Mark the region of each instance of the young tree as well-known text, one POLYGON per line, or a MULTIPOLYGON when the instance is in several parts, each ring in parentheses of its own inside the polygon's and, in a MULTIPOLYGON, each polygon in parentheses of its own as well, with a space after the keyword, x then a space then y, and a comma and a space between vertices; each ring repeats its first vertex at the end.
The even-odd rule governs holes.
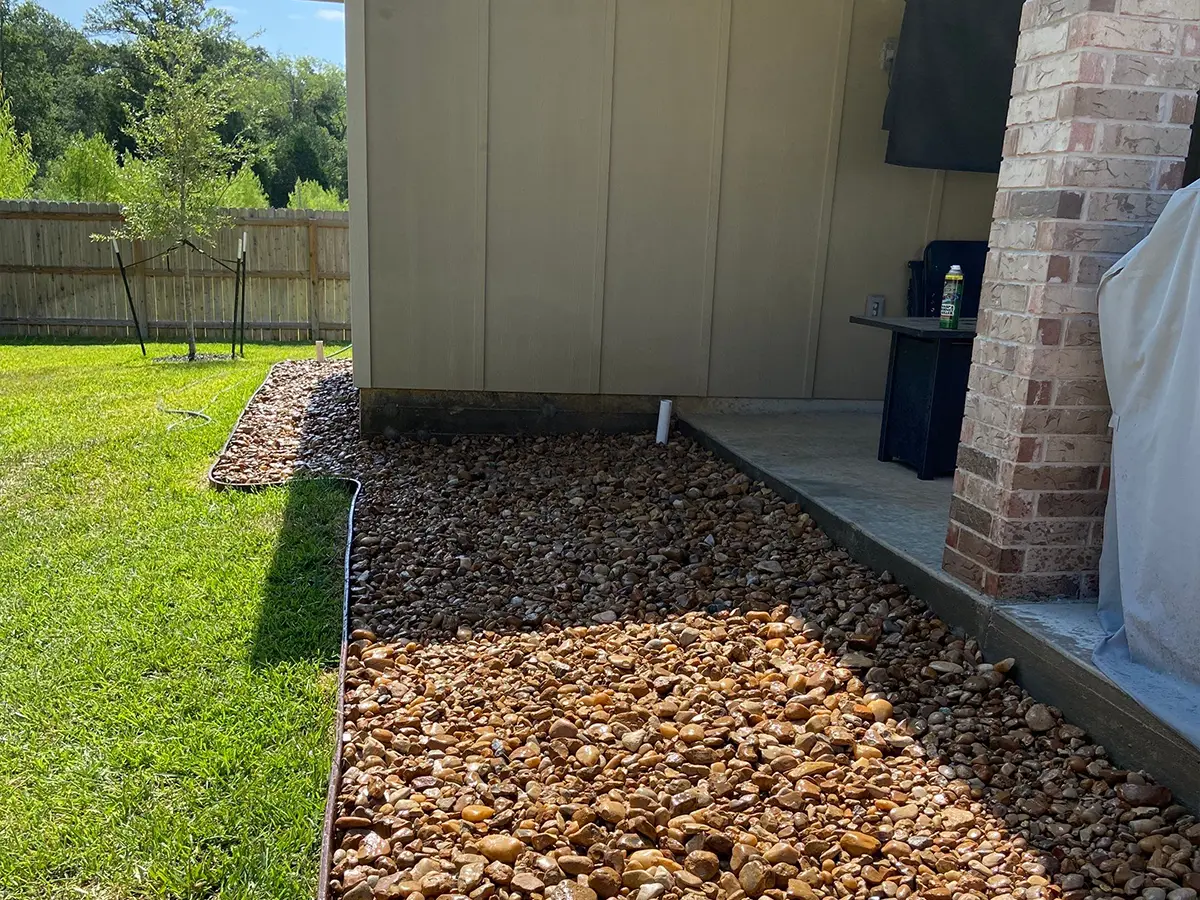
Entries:
POLYGON ((288 199, 288 208, 293 209, 324 210, 348 210, 348 201, 342 200, 335 191, 323 187, 320 183, 313 181, 297 180, 296 184, 288 199))
POLYGON ((37 170, 36 164, 33 160, 30 136, 17 130, 10 102, 3 94, 2 85, 0 85, 0 198, 15 199, 27 198, 30 194, 30 189, 37 170))
POLYGON ((230 181, 222 199, 223 205, 230 209, 265 209, 270 207, 260 179, 250 166, 244 165, 230 181))
POLYGON ((164 23, 157 28, 157 36, 140 38, 134 47, 141 67, 150 75, 151 85, 140 110, 129 109, 128 132, 136 148, 137 161, 121 186, 125 223, 115 237, 173 241, 180 244, 184 267, 184 303, 189 359, 196 359, 195 310, 189 260, 196 241, 208 238, 228 221, 220 209, 230 176, 253 158, 257 149, 244 134, 223 141, 218 132, 240 103, 246 69, 238 59, 214 66, 203 59, 201 34, 164 23))
MULTIPOLYGON (((188 33, 196 41, 201 59, 198 69, 224 66, 236 60, 243 65, 258 65, 266 55, 264 51, 249 47, 236 33, 234 19, 227 11, 204 0, 103 0, 85 15, 85 31, 95 38, 91 45, 99 59, 101 73, 120 75, 110 93, 118 101, 107 117, 113 129, 105 133, 115 140, 121 152, 133 148, 128 140, 129 110, 138 110, 154 85, 153 74, 141 63, 139 47, 144 41, 157 42, 175 32, 188 33)), ((231 143, 244 129, 248 121, 232 114, 218 130, 231 143)))
POLYGON ((87 202, 112 202, 117 200, 120 172, 115 150, 100 134, 85 138, 82 133, 76 133, 62 155, 50 162, 38 193, 44 199, 87 202))

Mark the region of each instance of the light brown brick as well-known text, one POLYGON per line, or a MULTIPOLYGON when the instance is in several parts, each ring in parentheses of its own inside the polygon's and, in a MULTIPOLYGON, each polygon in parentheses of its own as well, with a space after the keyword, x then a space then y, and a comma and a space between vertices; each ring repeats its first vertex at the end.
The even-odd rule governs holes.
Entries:
POLYGON ((1075 157, 1064 159, 1061 184, 1066 187, 1094 187, 1103 188, 1152 189, 1156 168, 1155 160, 1150 159, 1109 157, 1075 157))
POLYGON ((1044 187, 1050 183, 1050 160, 1039 158, 1007 158, 1002 161, 998 181, 998 188, 1039 187, 1044 187))
POLYGON ((1043 346, 1056 346, 1061 343, 1062 333, 1062 320, 1057 318, 1043 317, 1037 319, 1037 343, 1043 346))
POLYGON ((981 307, 990 309, 1014 312, 1026 312, 1029 307, 1030 285, 1021 283, 1003 282, 992 281, 984 283, 981 294, 981 307))
POLYGON ((1090 151, 1095 145, 1096 123, 1057 120, 1010 127, 1006 135, 1005 156, 1032 155, 1069 151, 1090 151), (1008 138, 1013 138, 1011 147, 1007 146, 1008 138))
POLYGON ((1044 439, 1044 454, 1047 462, 1070 462, 1103 464, 1109 460, 1111 452, 1111 442, 1107 436, 1085 435, 1072 435, 1068 436, 1049 436, 1044 439))
POLYGON ((1197 97, 1195 93, 1177 94, 1172 97, 1172 108, 1169 121, 1174 124, 1180 124, 1192 127, 1196 119, 1197 105, 1197 97))
POLYGON ((1007 121, 1009 125, 1022 124, 1053 119, 1057 118, 1059 106, 1060 90, 1053 89, 1026 94, 1019 94, 1013 97, 1010 103, 1007 121))
POLYGON ((954 497, 951 502, 950 511, 950 521, 958 523, 969 528, 982 536, 986 537, 990 534, 994 518, 993 514, 959 497, 954 497))
POLYGON ((1044 545, 1081 547, 1087 545, 1091 530, 1091 522, 1087 520, 1051 519, 1015 520, 996 518, 994 524, 994 535, 998 543, 1007 546, 1040 546, 1044 545))
POLYGON ((1035 506, 1038 493, 1030 491, 1015 491, 1009 490, 1000 496, 999 515, 1011 519, 1034 518, 1035 506))
POLYGON ((1180 38, 1180 27, 1177 23, 1165 21, 1149 21, 1126 16, 1089 13, 1071 20, 1068 43, 1071 48, 1096 48, 1122 50, 1135 50, 1144 53, 1172 55, 1175 51, 1180 38))
POLYGON ((954 548, 959 554, 993 572, 1013 573, 1022 571, 1025 557, 1025 549, 1000 547, 984 537, 967 528, 960 528, 954 548))
POLYGON ((1183 186, 1183 180, 1185 172, 1185 162, 1182 158, 1177 160, 1167 159, 1159 160, 1158 169, 1153 184, 1154 190, 1167 191, 1174 191, 1183 186))
MULTIPOLYGON (((1080 285, 1098 285, 1104 275, 1119 258, 1121 254, 1110 253, 1108 254, 1088 254, 1080 256, 1076 261, 1075 272, 1075 282, 1080 285)), ((1081 312, 1095 312, 1096 289, 1092 287, 1090 309, 1080 308, 1074 311, 1081 312)))
POLYGON ((1082 575, 1075 573, 1041 574, 1003 574, 990 572, 985 574, 984 591, 994 596, 1009 598, 1068 599, 1077 599, 1080 595, 1082 575))
POLYGON ((1104 11, 1111 12, 1116 9, 1116 0, 1034 0, 1034 2, 1027 2, 1022 12, 1022 27, 1037 27, 1090 11, 1104 11))
POLYGON ((1105 407, 1111 405, 1106 387, 1106 382, 1104 378, 1092 378, 1074 379, 1066 378, 1059 380, 1056 384, 1053 400, 1053 404, 1057 406, 1076 406, 1105 407))
POLYGON ((964 405, 964 412, 967 417, 985 425, 999 429, 1010 430, 1015 414, 1013 405, 978 393, 969 393, 964 405))
POLYGON ((1018 346, 1015 374, 1038 378, 1082 378, 1103 377, 1103 367, 1100 348, 1095 346, 1049 347, 1033 346, 1018 346))
POLYGON ((1163 91, 1138 90, 1129 88, 1078 86, 1065 91, 1060 102, 1059 115, 1063 118, 1076 117, 1106 120, 1159 122, 1163 91))
POLYGON ((1041 438, 1025 437, 1016 438, 1017 450, 1015 458, 1018 462, 1039 462, 1044 460, 1044 443, 1041 438))
POLYGON ((974 342, 972 359, 976 363, 998 369, 1010 371, 1015 370, 1017 354, 1017 345, 994 340, 987 336, 978 336, 974 342))
POLYGON ((1158 57, 1139 54, 1118 54, 1114 62, 1110 82, 1115 85, 1123 85, 1180 89, 1185 88, 1200 89, 1200 60, 1178 57, 1158 57))
POLYGON ((1048 518, 1060 517, 1069 518, 1098 517, 1103 515, 1107 499, 1107 493, 1095 490, 1089 491, 1075 491, 1049 492, 1039 495, 1036 510, 1036 516, 1048 518))
POLYGON ((1200 0, 1120 0, 1117 10, 1122 13, 1130 15, 1190 20, 1200 19, 1200 0))
POLYGON ((1053 316, 1084 314, 1094 314, 1097 310, 1097 290, 1094 286, 1069 283, 1059 284, 1036 285, 1030 288, 1028 308, 1031 312, 1053 316))
POLYGON ((1143 156, 1186 156, 1191 139, 1191 128, 1184 125, 1153 125, 1140 123, 1107 125, 1101 129, 1098 149, 1102 153, 1143 156))
POLYGON ((1009 312, 1001 310, 987 310, 986 328, 981 322, 979 331, 999 340, 1032 343, 1037 339, 1039 318, 1024 312, 1009 312))
POLYGON ((1095 465, 1089 466, 1050 464, 1005 464, 1012 467, 1009 486, 1016 490, 1061 491, 1075 491, 1092 489, 1097 485, 1100 467, 1095 465))
POLYGON ((1200 56, 1200 25, 1186 25, 1183 34, 1181 41, 1181 52, 1184 57, 1193 57, 1200 56))
POLYGON ((1080 219, 1083 209, 1085 194, 1081 191, 1051 189, 1049 190, 1019 190, 1009 192, 1008 215, 1015 219, 1046 218, 1071 219, 1080 219))
POLYGON ((1044 90, 1065 85, 1084 84, 1103 84, 1106 79, 1106 57, 1100 53, 1084 50, 1077 50, 1070 53, 1033 60, 1019 67, 1022 77, 1019 85, 1014 84, 1014 93, 1021 91, 1030 92, 1044 90))
POLYGON ((1065 407, 1030 407, 1018 411, 1014 416, 1016 428, 1023 434, 1047 436, 1048 441, 1046 455, 1047 461, 1055 461, 1050 455, 1049 436, 1084 435, 1107 435, 1111 411, 1103 408, 1065 407))
POLYGON ((1001 497, 1006 493, 996 484, 967 472, 960 468, 955 476, 961 480, 961 486, 955 493, 974 505, 989 511, 994 512, 999 509, 1001 497))
POLYGON ((1063 319, 1065 327, 1063 341, 1065 346, 1095 346, 1100 344, 1100 336, 1098 320, 1096 316, 1074 316, 1063 319))
POLYGON ((992 482, 996 482, 999 469, 999 461, 993 457, 981 452, 977 449, 965 446, 960 446, 957 459, 958 468, 992 482))
POLYGON ((1171 194, 1167 192, 1117 192, 1093 191, 1088 195, 1086 216, 1089 221, 1100 222, 1108 221, 1117 222, 1155 222, 1170 198, 1171 194))
POLYGON ((1037 223, 1032 221, 1000 219, 993 221, 989 236, 989 243, 991 247, 1015 250, 1035 250, 1037 239, 1037 223))
POLYGON ((1023 30, 1019 38, 1016 57, 1018 61, 1024 62, 1038 58, 1067 51, 1070 26, 1070 21, 1061 21, 1046 26, 1023 30))
POLYGON ((948 547, 944 550, 943 563, 943 569, 954 578, 975 589, 982 589, 985 571, 979 563, 969 559, 958 552, 954 548, 948 547))
POLYGON ((1139 242, 1149 231, 1149 225, 1118 223, 1087 223, 1050 220, 1041 222, 1038 233, 1038 249, 1044 251, 1064 251, 1094 253, 1125 253, 1139 242))
POLYGON ((1034 547, 1027 550, 1026 569, 1036 571, 1051 571, 1082 572, 1096 569, 1099 565, 1100 549, 1092 547, 1034 547))
POLYGON ((1051 253, 1010 251, 1005 250, 992 255, 988 263, 994 262, 994 271, 990 274, 995 281, 1044 283, 1054 280, 1065 281, 1070 275, 1070 259, 1063 257, 1056 257, 1051 253))

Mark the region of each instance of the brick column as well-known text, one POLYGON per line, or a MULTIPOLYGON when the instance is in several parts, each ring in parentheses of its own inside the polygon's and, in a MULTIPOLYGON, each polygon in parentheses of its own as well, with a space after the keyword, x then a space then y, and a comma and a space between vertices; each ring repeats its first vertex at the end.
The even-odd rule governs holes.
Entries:
POLYGON ((1108 479, 1110 411, 1103 376, 1097 320, 1097 285, 1106 268, 1145 234, 1182 178, 1200 79, 1200 0, 1026 0, 994 219, 944 559, 946 571, 993 596, 1094 597, 1108 479))

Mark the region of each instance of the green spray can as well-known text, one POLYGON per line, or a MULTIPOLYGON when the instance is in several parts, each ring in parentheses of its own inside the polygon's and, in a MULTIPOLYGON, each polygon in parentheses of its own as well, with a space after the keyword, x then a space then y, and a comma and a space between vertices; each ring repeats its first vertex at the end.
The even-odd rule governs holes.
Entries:
POLYGON ((954 330, 959 328, 960 313, 964 287, 964 276, 960 265, 952 265, 945 279, 940 314, 940 327, 954 330))

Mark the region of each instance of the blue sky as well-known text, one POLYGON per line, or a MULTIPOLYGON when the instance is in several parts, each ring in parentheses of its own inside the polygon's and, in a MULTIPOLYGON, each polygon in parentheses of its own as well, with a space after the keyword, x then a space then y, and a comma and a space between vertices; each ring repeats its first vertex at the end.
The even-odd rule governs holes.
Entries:
MULTIPOLYGON (((306 0, 219 0, 214 5, 226 10, 237 20, 238 31, 247 39, 259 32, 253 41, 271 52, 297 56, 312 56, 345 65, 344 13, 341 4, 306 0)), ((51 12, 77 25, 81 25, 85 12, 98 4, 99 0, 39 0, 42 6, 51 12)))

